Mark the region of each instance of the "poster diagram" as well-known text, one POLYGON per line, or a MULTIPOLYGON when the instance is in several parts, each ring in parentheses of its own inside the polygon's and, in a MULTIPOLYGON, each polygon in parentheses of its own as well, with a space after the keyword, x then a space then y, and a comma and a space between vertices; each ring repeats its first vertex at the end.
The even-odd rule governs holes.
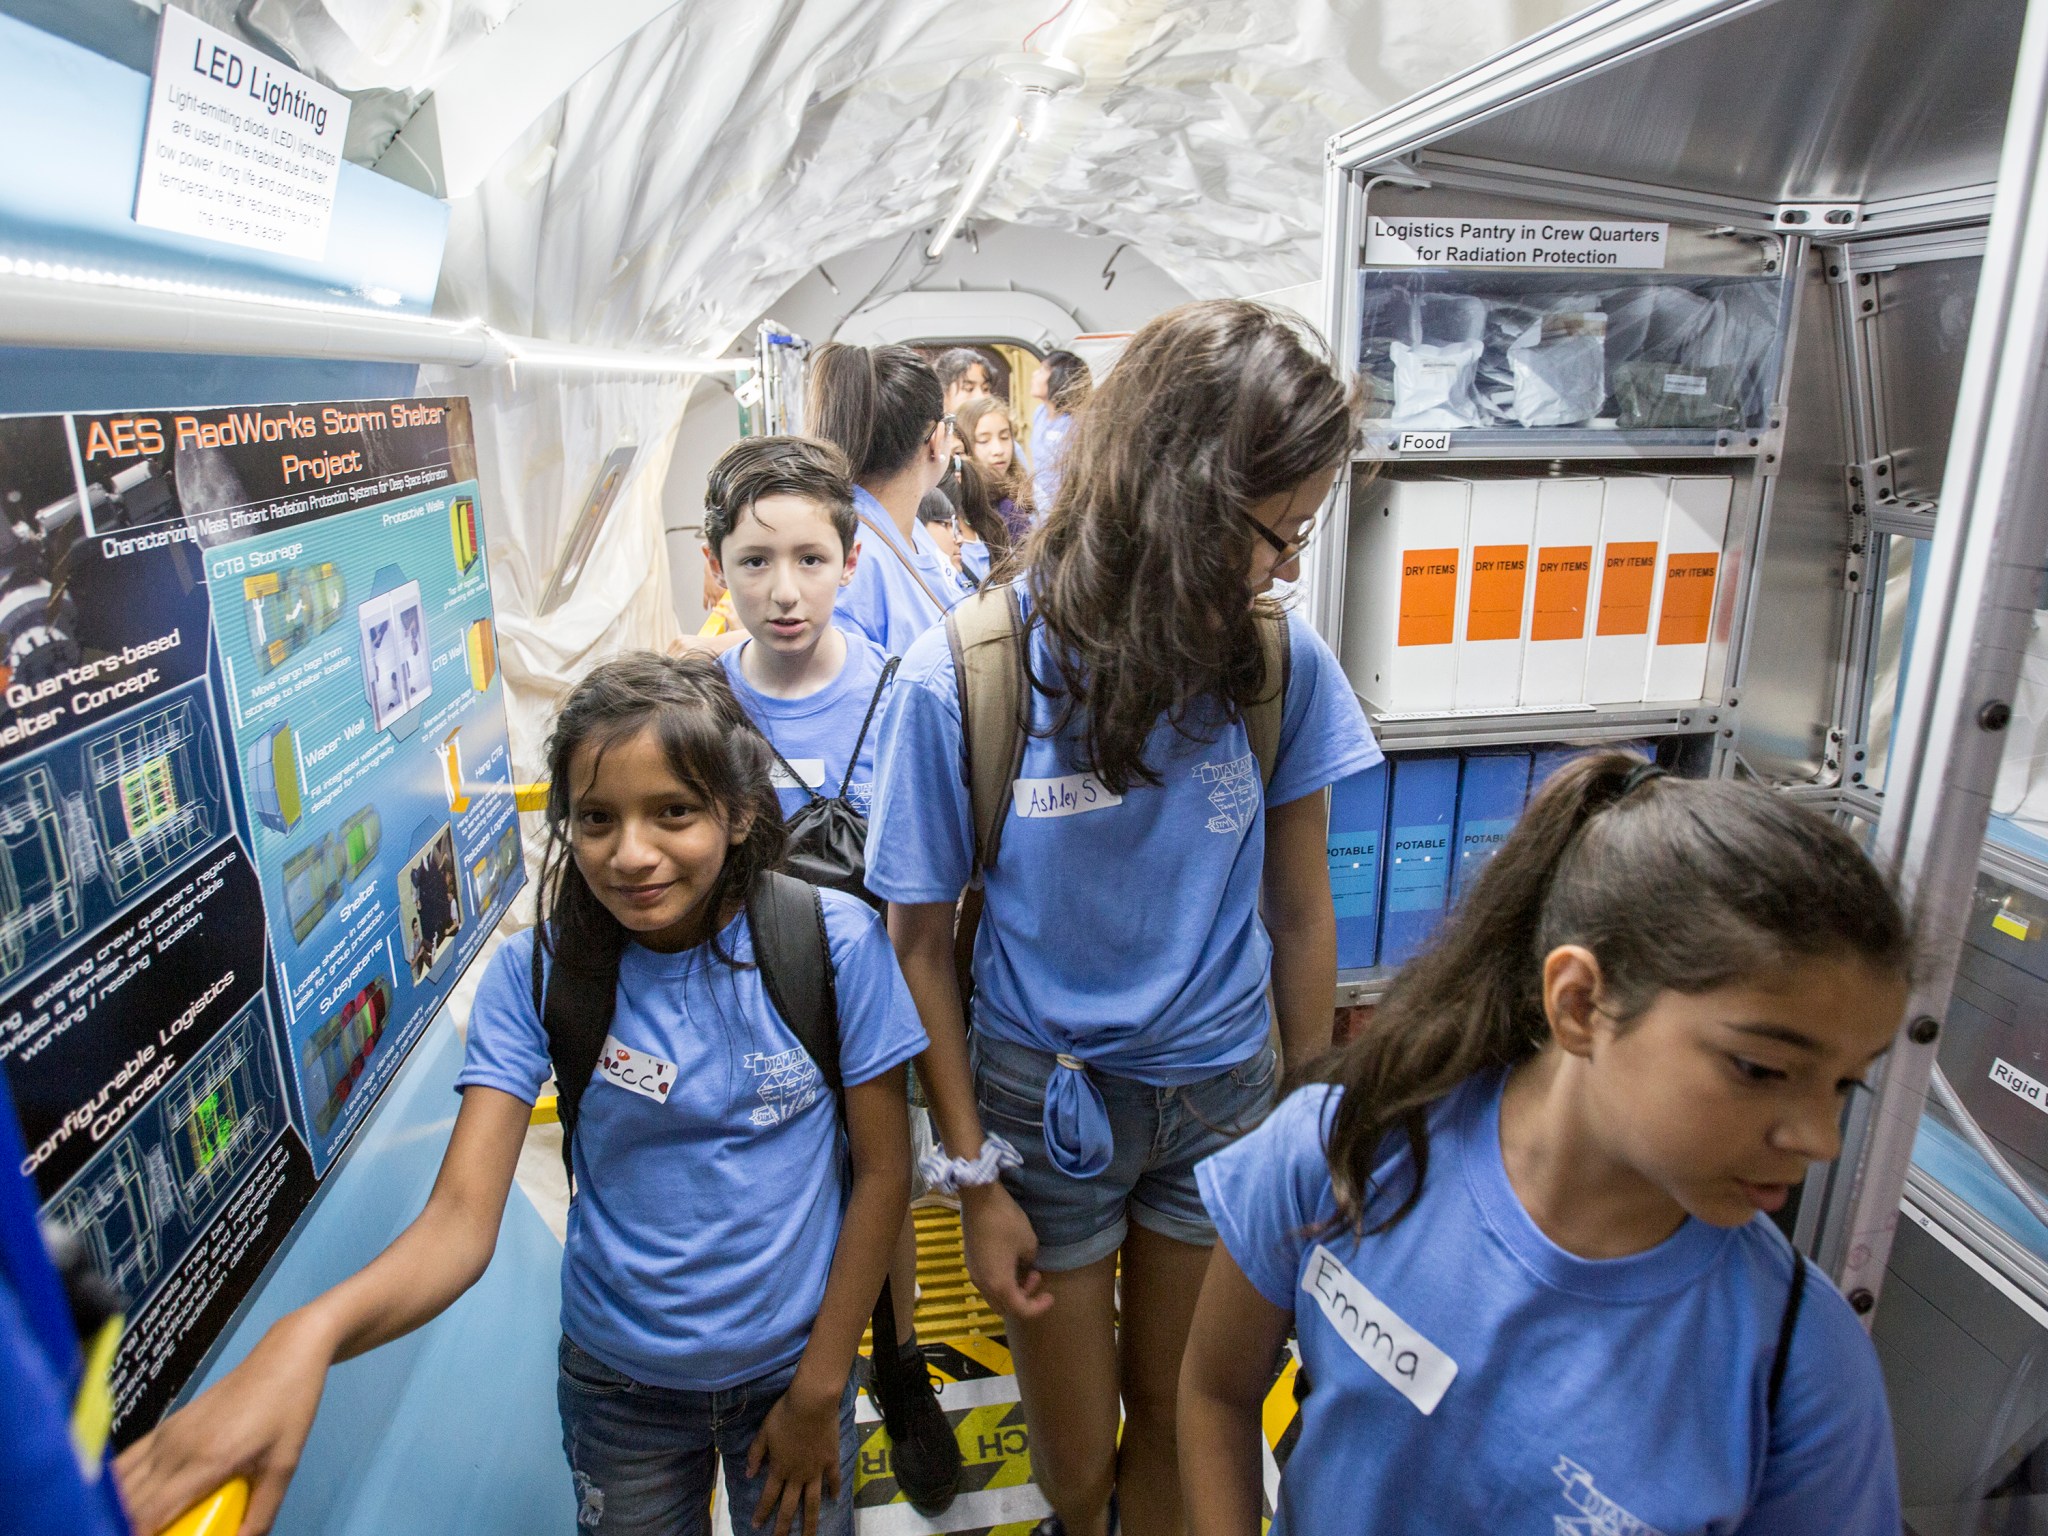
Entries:
POLYGON ((523 876, 467 402, 416 399, 0 419, 0 594, 0 1053, 47 1218, 69 1225, 128 1298, 130 1325, 112 1374, 118 1443, 146 1430, 197 1366, 514 896, 523 876))

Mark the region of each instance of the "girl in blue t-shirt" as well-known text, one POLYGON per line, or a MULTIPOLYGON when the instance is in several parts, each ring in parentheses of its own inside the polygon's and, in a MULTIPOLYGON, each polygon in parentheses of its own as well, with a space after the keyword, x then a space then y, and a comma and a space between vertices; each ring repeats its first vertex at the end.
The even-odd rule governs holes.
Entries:
POLYGON ((1197 1170, 1222 1242, 1203 1286, 1180 1388, 1181 1464, 1193 1532, 1251 1536, 1262 1519, 1261 1410, 1290 1327, 1299 1335, 1301 1427, 1279 1485, 1274 1534, 1572 1530, 1735 1536, 1895 1536, 1902 1526, 1892 1438, 1876 1355, 1847 1304, 1771 1224, 1813 1165, 1838 1155, 1843 1104, 1890 1042, 1906 1002, 1909 935, 1893 893, 1844 830, 1757 785, 1673 779, 1639 758, 1609 752, 1573 762, 1540 792, 1434 947, 1405 967, 1362 1033, 1262 1127, 1197 1170))
POLYGON ((954 970, 954 906, 976 873, 959 695, 947 633, 935 629, 910 647, 883 720, 867 852, 869 888, 891 902, 889 925, 933 1045, 920 1068, 962 1198, 970 1274, 1005 1315, 1031 1432, 1034 1475, 1070 1536, 1104 1536, 1113 1492, 1131 1536, 1180 1528, 1173 1399, 1187 1323, 1215 1235, 1194 1185, 1193 1164, 1264 1117, 1282 1064, 1312 1059, 1330 1043, 1336 941, 1326 853, 1326 787, 1380 758, 1355 697, 1328 648, 1298 617, 1285 620, 1289 666, 1267 677, 1261 594, 1297 573, 1297 557, 1353 441, 1353 396, 1278 316, 1252 303, 1186 305, 1137 334, 1079 426, 1060 503, 1027 543, 1015 593, 1027 612, 1031 713, 974 944, 972 1065, 954 970), (1245 713, 1265 709, 1281 695, 1269 776, 1252 744, 1245 713))
POLYGON ((917 353, 904 346, 863 347, 832 342, 821 349, 812 363, 808 415, 814 435, 839 447, 852 469, 859 544, 853 575, 836 600, 837 622, 864 634, 887 654, 900 656, 963 595, 953 565, 916 517, 922 498, 940 483, 952 455, 953 424, 937 374, 917 353))
MULTIPOLYGON (((569 695, 549 740, 549 843, 540 884, 546 969, 617 953, 619 983, 602 1057, 582 1096, 571 1145, 575 1182, 565 1244, 558 1400, 582 1528, 703 1533, 717 1460, 723 1458, 734 1521, 851 1535, 855 1445, 851 1368, 907 1205, 909 1176, 903 1064, 926 1043, 880 923, 860 901, 822 893, 839 1019, 845 1126, 819 1070, 764 992, 743 903, 755 880, 780 860, 784 839, 766 744, 746 719, 715 660, 635 654, 601 665, 569 695)), ((268 1528, 313 1420, 328 1367, 426 1324, 472 1285, 488 1264, 534 1102, 551 1073, 547 1042, 535 1005, 534 930, 510 938, 492 959, 471 1012, 458 1118, 424 1212, 368 1267, 273 1326, 242 1365, 125 1454, 119 1473, 137 1527, 152 1532, 234 1473, 253 1480, 248 1531, 268 1528)))

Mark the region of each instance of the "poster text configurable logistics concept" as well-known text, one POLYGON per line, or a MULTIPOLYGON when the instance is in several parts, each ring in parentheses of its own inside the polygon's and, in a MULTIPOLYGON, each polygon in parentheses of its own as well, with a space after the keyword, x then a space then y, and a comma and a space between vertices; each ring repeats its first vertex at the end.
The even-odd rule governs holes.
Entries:
POLYGON ((129 1299, 130 1326, 113 1374, 118 1439, 144 1430, 189 1376, 519 888, 523 876, 467 401, 428 399, 0 419, 0 1048, 45 1214, 73 1229, 129 1299))

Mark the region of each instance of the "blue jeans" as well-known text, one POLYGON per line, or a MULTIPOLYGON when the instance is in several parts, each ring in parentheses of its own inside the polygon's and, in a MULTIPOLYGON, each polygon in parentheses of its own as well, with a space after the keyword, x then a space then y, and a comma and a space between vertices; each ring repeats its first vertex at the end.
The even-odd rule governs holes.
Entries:
POLYGON ((978 1105, 985 1129, 1012 1142, 1024 1160, 1021 1168, 1003 1173, 1002 1182, 1029 1219, 1039 1242, 1037 1266, 1052 1273, 1080 1269, 1119 1250, 1132 1223, 1184 1244, 1209 1247, 1218 1239, 1195 1182, 1194 1165, 1253 1129, 1272 1109, 1277 1091, 1278 1050, 1270 1040, 1247 1060, 1192 1084, 1159 1087, 1097 1071, 1090 1072, 1104 1099, 1115 1143, 1110 1165, 1094 1179, 1072 1178, 1053 1165, 1046 1148, 1042 1113, 1053 1056, 977 1032, 969 1036, 978 1105))
MULTIPOLYGON (((640 1384, 593 1357, 565 1336, 559 1348, 558 1400, 564 1444, 575 1485, 578 1536, 709 1536, 711 1498, 718 1460, 722 1459, 734 1530, 747 1532, 767 1477, 746 1476, 747 1453, 766 1416, 794 1378, 795 1366, 724 1391, 702 1393, 640 1384)), ((841 1489, 821 1510, 819 1536, 851 1536, 857 1444, 855 1436, 855 1384, 850 1378, 840 1408, 841 1489)))

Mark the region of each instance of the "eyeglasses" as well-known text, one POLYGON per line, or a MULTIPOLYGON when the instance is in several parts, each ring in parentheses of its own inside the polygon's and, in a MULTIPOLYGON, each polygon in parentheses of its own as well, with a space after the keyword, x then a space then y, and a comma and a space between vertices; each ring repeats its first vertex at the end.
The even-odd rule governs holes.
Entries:
POLYGON ((1276 566, 1283 565, 1300 555, 1312 540, 1319 526, 1320 516, 1312 519, 1295 540, 1286 540, 1248 511, 1240 507, 1238 512, 1274 552, 1276 566))

